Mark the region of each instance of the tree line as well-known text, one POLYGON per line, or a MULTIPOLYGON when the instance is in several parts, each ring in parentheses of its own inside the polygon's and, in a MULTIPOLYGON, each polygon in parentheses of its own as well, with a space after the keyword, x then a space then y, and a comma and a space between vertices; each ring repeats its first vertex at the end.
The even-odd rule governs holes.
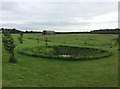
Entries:
POLYGON ((114 29, 104 29, 94 30, 89 33, 98 34, 120 34, 120 29, 118 28, 114 29))
MULTIPOLYGON (((88 32, 54 32, 57 34, 118 34, 119 33, 120 35, 120 29, 118 28, 114 29, 103 29, 95 30, 88 32)), ((37 32, 39 31, 24 31, 24 32, 14 28, 10 29, 5 28, 1 28, 0 31, 4 32, 6 30, 13 34, 16 33, 22 33, 20 32, 25 33, 43 33, 41 31, 37 32)))
POLYGON ((1 30, 4 34, 5 31, 7 31, 13 34, 16 33, 24 32, 19 30, 18 30, 14 28, 11 29, 7 28, 0 28, 0 32, 1 30))

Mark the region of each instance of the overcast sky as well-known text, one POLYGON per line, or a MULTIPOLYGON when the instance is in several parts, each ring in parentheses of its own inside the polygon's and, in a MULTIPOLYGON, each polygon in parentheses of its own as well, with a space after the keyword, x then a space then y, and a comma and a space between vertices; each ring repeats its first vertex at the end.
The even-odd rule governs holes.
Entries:
POLYGON ((0 4, 0 27, 12 28, 16 28, 20 30, 32 30, 41 31, 44 29, 59 31, 87 31, 100 29, 111 28, 117 28, 118 26, 118 0, 108 0, 110 1, 102 0, 33 0, 35 1, 31 0, 2 0, 0 4))

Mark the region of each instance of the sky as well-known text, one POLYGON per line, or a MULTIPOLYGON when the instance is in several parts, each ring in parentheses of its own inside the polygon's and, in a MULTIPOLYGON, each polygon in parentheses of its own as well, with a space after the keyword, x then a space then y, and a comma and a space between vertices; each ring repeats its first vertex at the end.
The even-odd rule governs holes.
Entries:
POLYGON ((32 30, 37 31, 41 31, 45 29, 48 30, 52 30, 62 32, 74 32, 78 31, 80 32, 87 31, 110 28, 111 29, 118 28, 118 0, 108 0, 110 1, 102 0, 33 0, 0 0, 1 4, 0 2, 0 27, 9 28, 14 28, 25 31, 27 30, 30 31, 32 30))

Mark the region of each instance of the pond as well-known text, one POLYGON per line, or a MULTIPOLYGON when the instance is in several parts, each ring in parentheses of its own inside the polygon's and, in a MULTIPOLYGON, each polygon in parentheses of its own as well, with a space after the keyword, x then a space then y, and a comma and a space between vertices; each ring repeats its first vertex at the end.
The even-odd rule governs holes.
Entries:
POLYGON ((112 54, 113 53, 109 52, 106 50, 99 49, 95 48, 84 47, 70 46, 60 45, 58 46, 41 46, 30 48, 25 48, 21 50, 18 51, 19 53, 24 54, 29 56, 38 57, 53 59, 73 60, 86 60, 97 59, 111 56, 112 54))

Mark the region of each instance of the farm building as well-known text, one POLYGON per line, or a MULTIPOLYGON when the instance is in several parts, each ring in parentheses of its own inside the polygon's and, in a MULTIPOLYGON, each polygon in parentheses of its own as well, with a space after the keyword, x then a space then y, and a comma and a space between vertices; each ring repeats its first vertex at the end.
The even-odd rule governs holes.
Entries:
POLYGON ((55 34, 55 31, 47 30, 43 30, 42 34, 45 35, 51 35, 55 34))

